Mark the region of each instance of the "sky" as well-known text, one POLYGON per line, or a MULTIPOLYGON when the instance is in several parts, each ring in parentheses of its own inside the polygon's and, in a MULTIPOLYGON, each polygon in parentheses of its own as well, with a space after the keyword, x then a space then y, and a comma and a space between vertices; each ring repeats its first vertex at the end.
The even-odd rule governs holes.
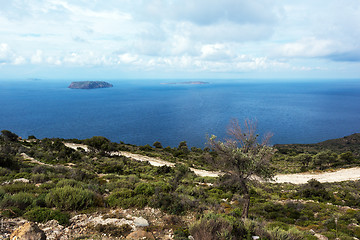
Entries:
POLYGON ((347 78, 360 79, 360 0, 336 0, 198 0, 53 0, 0 0, 0 79, 99 79, 208 78, 225 79, 260 78, 277 79, 307 78, 312 79, 347 78))

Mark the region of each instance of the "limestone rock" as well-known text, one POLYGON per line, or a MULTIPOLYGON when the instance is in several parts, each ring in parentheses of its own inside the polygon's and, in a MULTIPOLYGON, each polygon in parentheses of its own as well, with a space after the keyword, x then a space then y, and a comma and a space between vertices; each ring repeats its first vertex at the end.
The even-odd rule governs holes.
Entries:
POLYGON ((29 222, 23 225, 15 230, 10 236, 10 239, 13 240, 46 240, 46 235, 35 223, 29 222))
POLYGON ((126 237, 126 239, 131 240, 155 240, 155 239, 152 233, 141 230, 136 230, 138 231, 135 231, 130 234, 126 237))
POLYGON ((329 239, 325 236, 320 234, 315 234, 314 236, 318 238, 320 240, 327 240, 329 239))
POLYGON ((149 226, 149 224, 147 220, 141 217, 135 217, 134 220, 134 225, 137 227, 145 227, 149 226))

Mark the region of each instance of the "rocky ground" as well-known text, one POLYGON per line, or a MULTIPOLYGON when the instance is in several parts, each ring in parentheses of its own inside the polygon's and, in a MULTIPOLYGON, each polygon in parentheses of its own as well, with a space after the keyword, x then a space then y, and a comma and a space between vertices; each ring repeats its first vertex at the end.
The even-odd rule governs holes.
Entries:
MULTIPOLYGON (((149 208, 145 208, 141 210, 131 209, 107 209, 102 212, 76 214, 71 219, 69 226, 62 226, 55 220, 48 221, 47 223, 35 223, 45 234, 47 240, 92 239, 173 239, 174 232, 181 224, 193 222, 194 218, 190 216, 179 217, 166 214, 157 209, 149 208)), ((14 234, 25 234, 26 230, 19 228, 29 223, 29 221, 19 218, 2 219, 0 223, 0 239, 13 239, 14 234)), ((35 232, 30 233, 35 235, 35 232)))

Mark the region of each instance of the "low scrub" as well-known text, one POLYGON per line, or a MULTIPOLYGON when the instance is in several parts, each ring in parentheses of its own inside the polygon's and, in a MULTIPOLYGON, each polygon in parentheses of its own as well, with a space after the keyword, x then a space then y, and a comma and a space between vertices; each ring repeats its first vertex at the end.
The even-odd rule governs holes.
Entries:
POLYGON ((69 223, 69 214, 62 212, 58 210, 54 210, 47 208, 35 208, 25 213, 24 216, 27 220, 35 222, 39 222, 44 223, 50 220, 56 220, 62 225, 68 225, 69 223))
POLYGON ((95 205, 95 193, 89 190, 68 186, 52 189, 46 196, 45 199, 47 206, 54 207, 65 210, 80 210, 85 209, 91 207, 95 205))
POLYGON ((15 208, 20 210, 22 211, 26 209, 28 207, 32 205, 35 198, 35 197, 33 194, 22 192, 11 195, 6 193, 0 203, 0 207, 3 209, 11 208, 15 208))

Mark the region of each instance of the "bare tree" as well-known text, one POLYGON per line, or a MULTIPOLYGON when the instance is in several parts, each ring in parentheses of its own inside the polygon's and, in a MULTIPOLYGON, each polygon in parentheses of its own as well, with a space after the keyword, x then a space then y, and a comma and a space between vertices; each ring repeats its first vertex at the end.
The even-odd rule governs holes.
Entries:
POLYGON ((259 140, 259 136, 256 131, 257 127, 256 122, 249 120, 245 120, 243 126, 240 125, 237 119, 231 121, 227 131, 231 138, 222 141, 216 140, 217 137, 213 135, 208 140, 211 147, 219 156, 211 161, 211 163, 226 175, 228 175, 239 184, 243 193, 244 202, 242 215, 243 219, 248 217, 248 213, 250 201, 249 187, 248 186, 250 181, 262 179, 265 180, 269 180, 273 177, 274 171, 270 163, 270 159, 274 152, 274 149, 268 145, 270 139, 272 135, 267 133, 260 143, 259 140))

